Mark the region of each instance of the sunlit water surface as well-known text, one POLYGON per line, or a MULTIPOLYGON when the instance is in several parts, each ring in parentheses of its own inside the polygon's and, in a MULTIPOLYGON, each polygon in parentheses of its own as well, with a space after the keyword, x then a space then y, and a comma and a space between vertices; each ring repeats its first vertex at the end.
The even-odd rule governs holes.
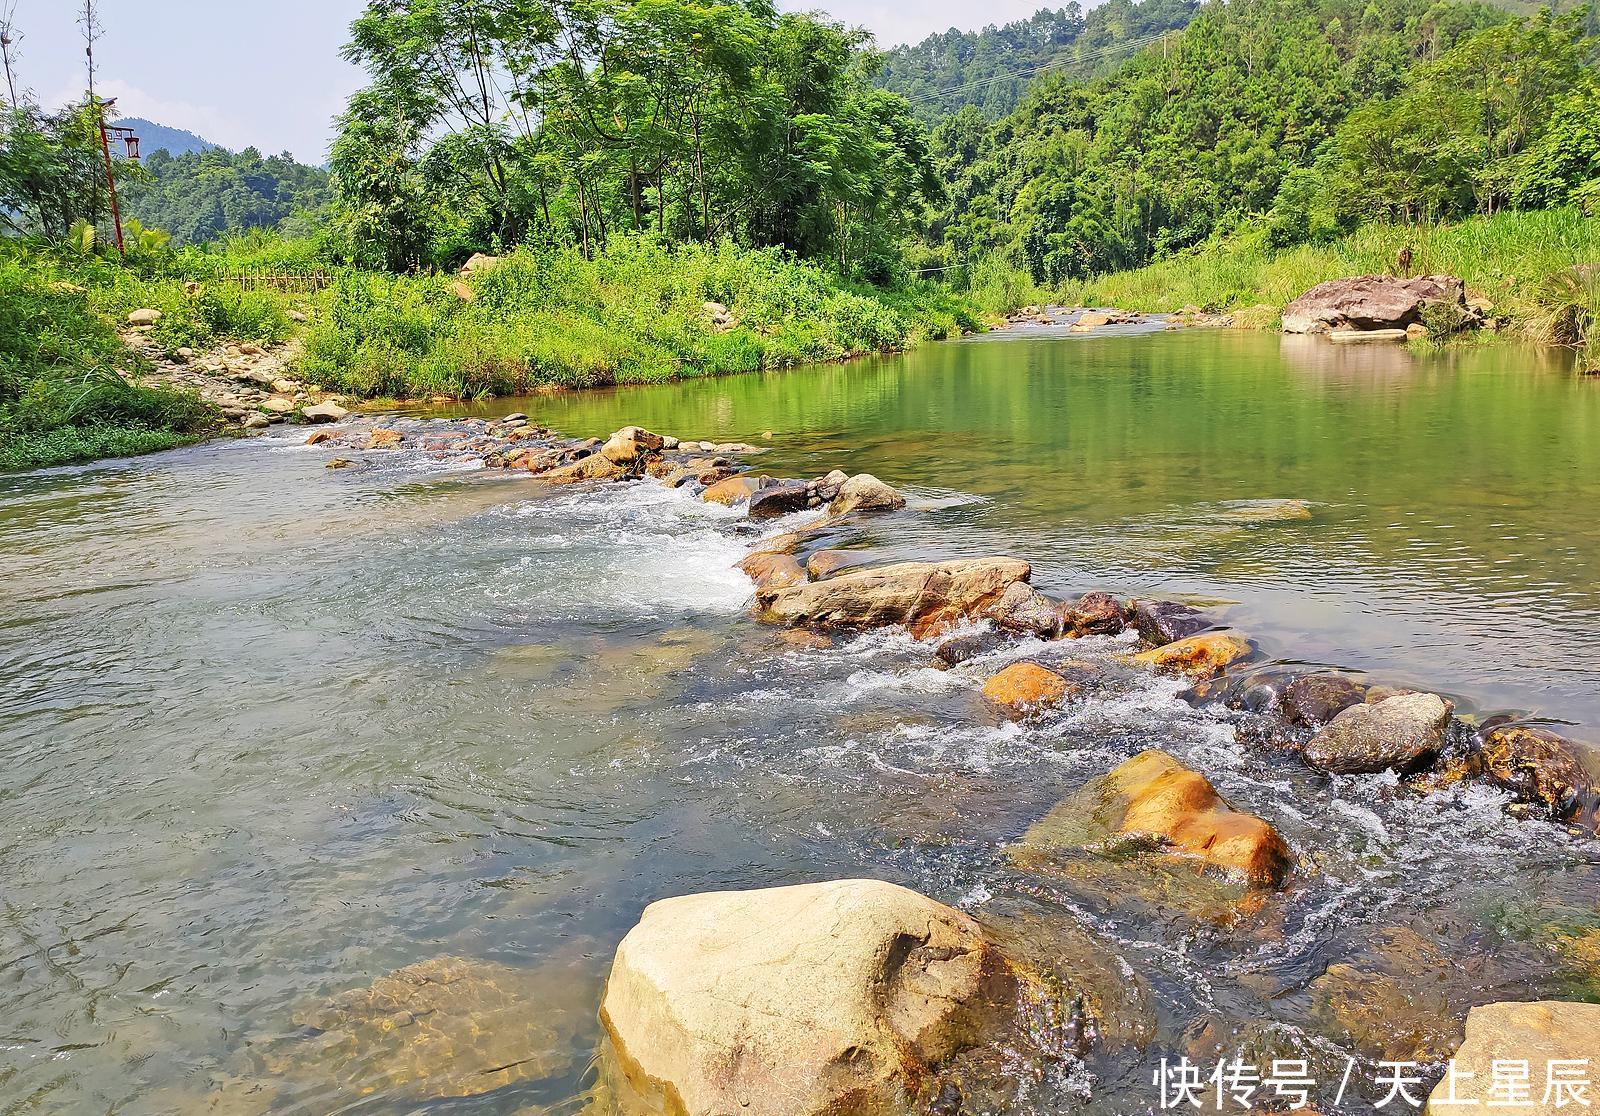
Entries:
MULTIPOLYGON (((1594 851, 1545 824, 1506 819, 1498 793, 1473 787, 1418 801, 1382 777, 1323 779, 1234 743, 1232 713, 1188 707, 1173 684, 1120 669, 1121 640, 1017 646, 951 672, 933 671, 928 647, 882 632, 802 649, 748 619, 749 585, 731 566, 754 542, 738 515, 652 485, 551 493, 536 482, 390 455, 344 472, 285 432, 136 460, 0 478, 0 1112, 578 1112, 594 1099, 597 1002, 613 948, 647 902, 666 895, 866 874, 907 883, 1099 973, 1103 1042, 1083 1059, 1046 1041, 1017 1052, 1009 1101, 982 1100, 983 1111, 1145 1113, 1156 1103, 1148 1076, 1161 1057, 1269 1049, 1331 1067, 1374 1056, 1330 1003, 1405 1001, 1446 1022, 1491 999, 1592 996, 1594 977, 1559 947, 1600 921, 1594 851), (1170 749, 1280 828, 1304 861, 1291 890, 1228 927, 1149 898, 1016 872, 1002 848, 1073 788, 1150 745, 1170 749), (305 1013, 390 971, 445 955, 518 974, 517 1073, 460 1081, 461 1060, 319 1046, 305 1013), (1094 697, 1026 727, 998 721, 976 696, 981 681, 1011 657, 1103 659, 1114 681, 1094 697)), ((583 434, 632 421, 689 437, 773 439, 760 467, 779 475, 867 469, 912 492, 914 507, 851 541, 897 556, 1015 553, 1050 591, 1154 592, 1210 602, 1273 658, 1328 663, 1451 693, 1467 713, 1525 710, 1600 729, 1600 389, 1559 356, 1494 346, 1438 357, 1229 332, 1132 337, 984 339, 824 370, 487 405, 583 434), (1251 524, 1250 501, 1309 500, 1310 521, 1251 524)))

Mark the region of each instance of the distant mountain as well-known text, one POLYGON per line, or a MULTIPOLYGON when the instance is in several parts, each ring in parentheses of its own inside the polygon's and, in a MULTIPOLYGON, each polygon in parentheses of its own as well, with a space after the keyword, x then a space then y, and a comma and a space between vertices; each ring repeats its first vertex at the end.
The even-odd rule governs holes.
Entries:
POLYGON ((116 126, 132 128, 140 141, 141 152, 146 154, 163 149, 175 156, 215 149, 219 146, 191 132, 164 126, 142 118, 134 117, 122 117, 115 121, 116 126))

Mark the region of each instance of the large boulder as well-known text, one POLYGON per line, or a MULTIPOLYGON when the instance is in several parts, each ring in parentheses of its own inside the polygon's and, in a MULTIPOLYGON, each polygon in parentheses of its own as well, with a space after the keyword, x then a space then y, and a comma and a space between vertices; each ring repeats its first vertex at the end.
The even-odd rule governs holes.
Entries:
POLYGON ((1596 772, 1600 767, 1600 758, 1593 750, 1541 727, 1518 725, 1497 725, 1484 734, 1480 754, 1483 773, 1493 782, 1511 792, 1518 803, 1536 805, 1558 820, 1573 822, 1593 832, 1597 830, 1596 805, 1596 772))
POLYGON ((1436 695, 1414 693, 1390 697, 1373 704, 1354 704, 1340 712, 1308 741, 1303 754, 1308 764, 1326 772, 1342 774, 1373 773, 1391 769, 1403 772, 1416 769, 1443 749, 1453 705, 1436 695))
POLYGON ((836 516, 855 511, 883 511, 900 509, 906 505, 906 500, 900 493, 871 474, 862 473, 849 478, 843 482, 829 507, 830 513, 836 516))
POLYGON ((1465 285, 1459 278, 1438 275, 1404 279, 1382 275, 1365 275, 1331 280, 1319 284, 1291 302, 1283 311, 1282 330, 1288 333, 1322 333, 1353 330, 1400 329, 1420 320, 1424 310, 1429 304, 1440 303, 1459 307, 1464 315, 1470 315, 1466 302, 1465 285))
POLYGON ((814 582, 778 591, 767 606, 767 618, 777 623, 835 628, 870 628, 905 624, 919 639, 946 630, 963 619, 983 616, 1014 583, 1028 581, 1032 568, 1023 560, 996 557, 985 559, 904 563, 846 572, 820 582, 814 582))
POLYGON ((866 1116, 923 1109, 940 1063, 984 1038, 985 1026, 1014 994, 1009 968, 972 918, 904 888, 874 880, 848 880, 751 891, 696 894, 653 903, 617 949, 600 1012, 623 1078, 656 1110, 696 1116, 866 1116))
POLYGON ((1237 874, 1256 885, 1278 886, 1291 867, 1291 853, 1281 836, 1264 820, 1231 807, 1204 776, 1191 770, 1163 751, 1151 748, 1090 783, 1033 825, 1010 851, 1013 861, 1030 868, 1058 853, 1103 842, 1110 836, 1154 838, 1170 851, 1237 874))
MULTIPOLYGON (((1496 1091, 1496 1083, 1507 1080, 1507 1073, 1496 1070, 1508 1064, 1529 1070, 1528 1090, 1511 1109, 1526 1116, 1548 1116, 1582 1110, 1571 1090, 1552 1090, 1547 1084, 1555 1077, 1590 1079, 1591 1067, 1600 1065, 1600 1004, 1544 1001, 1496 1003, 1470 1009, 1465 1023, 1465 1039, 1453 1060, 1454 1071, 1436 1086, 1425 1110, 1426 1116, 1452 1116, 1457 1113, 1507 1108, 1505 1086, 1496 1091)), ((1592 1088, 1584 1088, 1584 1106, 1594 1101, 1592 1088)))
POLYGON ((1081 636, 1100 634, 1115 634, 1121 632, 1125 625, 1125 614, 1122 604, 1112 595, 1101 592, 1093 592, 1084 595, 1066 610, 1068 625, 1074 634, 1081 636))
POLYGON ((627 474, 623 466, 600 454, 591 454, 569 464, 548 470, 539 474, 540 479, 552 484, 566 484, 593 481, 613 481, 623 479, 627 474))

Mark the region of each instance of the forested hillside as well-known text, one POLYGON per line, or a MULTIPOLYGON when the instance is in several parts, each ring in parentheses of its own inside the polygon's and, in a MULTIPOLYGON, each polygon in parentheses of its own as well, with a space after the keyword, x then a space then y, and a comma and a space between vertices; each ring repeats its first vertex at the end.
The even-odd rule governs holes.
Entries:
POLYGON ((1086 13, 1076 0, 1061 9, 1043 8, 1027 19, 968 33, 953 28, 914 45, 899 46, 885 53, 878 85, 909 98, 918 116, 931 124, 969 104, 988 117, 997 118, 1011 112, 1034 77, 1049 68, 1062 69, 1083 81, 1128 59, 1139 44, 1159 34, 1188 25, 1199 0, 1108 0, 1086 13))
POLYGON ((140 117, 123 117, 115 121, 116 125, 132 128, 141 141, 141 149, 146 155, 163 149, 173 156, 209 150, 219 146, 193 132, 170 127, 140 117))
POLYGON ((298 213, 315 210, 329 202, 332 196, 328 172, 296 162, 288 153, 264 158, 254 147, 236 154, 217 147, 172 156, 159 148, 143 160, 145 173, 128 183, 124 211, 146 225, 169 231, 178 245, 208 242, 229 234, 277 226, 298 213))
POLYGON ((1188 27, 1100 80, 1087 84, 1056 72, 1039 77, 1014 113, 992 124, 971 106, 937 125, 933 146, 950 202, 931 227, 930 238, 953 262, 970 263, 998 250, 1046 284, 1139 265, 1228 231, 1255 214, 1270 220, 1282 243, 1335 234, 1364 217, 1445 218, 1512 204, 1557 205, 1593 186, 1593 128, 1594 51, 1579 15, 1554 19, 1544 12, 1524 20, 1484 4, 1399 0, 1235 0, 1205 5, 1188 27))

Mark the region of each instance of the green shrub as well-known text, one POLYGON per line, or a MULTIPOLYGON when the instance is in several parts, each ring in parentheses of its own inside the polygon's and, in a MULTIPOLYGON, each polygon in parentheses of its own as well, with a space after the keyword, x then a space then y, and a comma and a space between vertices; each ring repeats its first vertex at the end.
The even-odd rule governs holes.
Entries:
POLYGON ((617 236, 606 252, 591 260, 570 249, 523 247, 470 279, 471 300, 460 299, 451 276, 393 276, 354 272, 340 277, 306 337, 302 372, 315 382, 354 394, 388 396, 518 394, 543 385, 578 387, 663 381, 690 376, 751 371, 902 347, 925 338, 949 336, 979 325, 970 305, 930 283, 887 290, 848 284, 815 265, 799 262, 774 249, 740 250, 728 244, 665 246, 652 238, 617 236), (731 328, 714 326, 706 302, 728 305, 737 323, 731 328))

